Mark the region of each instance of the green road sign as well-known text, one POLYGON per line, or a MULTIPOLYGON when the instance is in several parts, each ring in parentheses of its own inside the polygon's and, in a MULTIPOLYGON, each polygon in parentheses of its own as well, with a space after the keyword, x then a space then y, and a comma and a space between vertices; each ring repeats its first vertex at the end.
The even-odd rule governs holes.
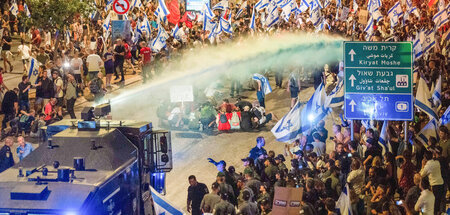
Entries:
POLYGON ((400 120, 412 120, 413 115, 412 74, 412 69, 413 59, 411 42, 344 42, 344 57, 345 115, 348 119, 400 120))

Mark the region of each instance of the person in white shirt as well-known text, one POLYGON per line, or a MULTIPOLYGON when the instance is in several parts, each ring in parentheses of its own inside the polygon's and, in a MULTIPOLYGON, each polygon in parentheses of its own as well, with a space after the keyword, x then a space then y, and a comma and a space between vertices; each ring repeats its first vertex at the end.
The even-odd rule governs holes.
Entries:
POLYGON ((441 173, 441 166, 438 160, 433 159, 433 155, 431 151, 426 151, 424 155, 424 159, 422 161, 422 168, 419 174, 423 177, 427 177, 431 186, 431 189, 433 193, 435 198, 434 209, 436 212, 440 212, 442 207, 441 206, 442 201, 445 196, 444 182, 441 173))
POLYGON ((29 61, 31 55, 31 51, 30 47, 26 45, 24 40, 22 38, 21 43, 22 44, 18 46, 18 55, 21 55, 22 62, 23 64, 24 71, 26 74, 27 70, 27 65, 29 61))
POLYGON ((96 77, 100 70, 100 66, 101 68, 103 66, 103 62, 100 56, 95 53, 95 50, 91 49, 90 51, 90 55, 87 57, 86 62, 88 69, 89 80, 93 80, 96 77))
POLYGON ((434 215, 434 211, 435 197, 433 193, 430 189, 430 183, 427 177, 422 177, 421 181, 419 186, 421 190, 421 194, 414 207, 414 211, 418 211, 423 215, 434 215))
POLYGON ((77 85, 77 95, 79 90, 80 92, 80 86, 82 82, 81 72, 83 69, 83 62, 81 58, 82 57, 82 53, 77 52, 74 54, 74 58, 71 59, 70 63, 72 70, 72 72, 76 81, 77 85))
POLYGON ((314 146, 313 151, 314 152, 319 156, 325 154, 326 150, 326 145, 325 143, 320 141, 320 136, 316 131, 313 135, 314 142, 310 143, 314 146))

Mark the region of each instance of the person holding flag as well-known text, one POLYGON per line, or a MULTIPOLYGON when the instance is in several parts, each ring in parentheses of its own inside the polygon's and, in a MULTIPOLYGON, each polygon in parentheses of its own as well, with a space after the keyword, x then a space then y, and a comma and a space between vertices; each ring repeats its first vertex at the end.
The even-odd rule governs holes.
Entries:
POLYGON ((253 81, 254 79, 257 83, 258 84, 257 89, 257 96, 260 106, 265 108, 265 95, 266 95, 272 92, 272 89, 268 80, 266 77, 260 74, 255 73, 253 76, 253 81))

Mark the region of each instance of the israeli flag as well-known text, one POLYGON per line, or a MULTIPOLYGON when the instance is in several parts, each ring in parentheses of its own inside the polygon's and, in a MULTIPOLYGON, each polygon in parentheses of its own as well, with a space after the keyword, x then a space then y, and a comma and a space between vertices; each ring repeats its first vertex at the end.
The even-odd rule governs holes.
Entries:
POLYGON ((365 30, 364 28, 364 32, 366 32, 365 40, 368 41, 370 41, 371 37, 373 33, 373 27, 374 21, 373 16, 371 16, 367 24, 365 30))
POLYGON ((441 126, 445 126, 450 129, 450 105, 446 110, 442 116, 439 121, 441 126))
POLYGON ((203 16, 203 31, 207 31, 212 32, 214 27, 216 24, 212 19, 207 16, 203 16))
POLYGON ((442 10, 438 12, 433 16, 433 21, 435 24, 436 29, 438 29, 444 25, 449 21, 447 12, 446 10, 442 10))
POLYGON ((142 4, 141 0, 132 0, 130 10, 131 10, 136 7, 139 8, 143 7, 142 6, 142 4))
POLYGON ((337 202, 336 203, 336 209, 338 209, 339 210, 341 215, 352 215, 352 211, 350 197, 350 190, 347 182, 346 184, 343 188, 339 198, 337 202))
POLYGON ((313 10, 318 7, 321 9, 323 9, 324 8, 322 4, 319 0, 313 0, 312 2, 311 9, 313 9, 313 10))
POLYGON ((445 10, 445 0, 439 0, 438 5, 438 11, 445 10))
POLYGON ((426 83, 424 79, 420 77, 417 89, 416 97, 415 102, 415 106, 429 115, 431 118, 438 119, 437 111, 437 107, 434 104, 431 92, 430 92, 426 83))
POLYGON ((344 84, 343 80, 339 80, 338 83, 335 88, 331 91, 329 95, 326 96, 325 105, 325 107, 330 107, 332 108, 342 106, 344 103, 344 84))
POLYGON ((158 32, 157 36, 153 40, 151 46, 152 50, 156 51, 154 52, 158 52, 162 49, 166 47, 166 41, 169 37, 169 36, 166 32, 164 28, 163 28, 160 24, 158 28, 158 32))
POLYGON ((106 3, 105 10, 104 8, 105 12, 109 11, 114 1, 115 0, 108 0, 106 3))
POLYGON ((322 20, 320 19, 322 18, 320 14, 320 11, 318 7, 315 7, 317 8, 311 10, 310 19, 313 24, 313 25, 317 27, 318 25, 319 24, 320 24, 322 20))
POLYGON ((170 13, 164 1, 165 0, 158 0, 159 4, 160 11, 161 11, 163 16, 166 16, 170 14, 170 13))
POLYGON ((388 121, 384 121, 382 128, 380 133, 378 142, 382 149, 382 155, 384 156, 386 152, 387 152, 391 151, 388 136, 387 138, 387 133, 388 121))
POLYGON ((279 18, 279 13, 277 9, 277 8, 276 4, 275 6, 269 13, 266 19, 266 24, 267 28, 271 28, 274 25, 278 23, 280 19, 279 18))
POLYGON ((271 131, 275 137, 277 141, 282 142, 292 142, 300 137, 302 133, 301 112, 301 104, 298 100, 297 102, 293 108, 279 121, 277 123, 272 129, 271 131))
POLYGON ((260 74, 256 73, 254 74, 253 75, 253 80, 260 81, 261 85, 261 88, 264 93, 264 95, 266 95, 272 92, 272 89, 268 80, 265 76, 264 76, 260 74))
POLYGON ((223 18, 223 16, 220 17, 220 27, 221 31, 224 31, 225 33, 232 34, 231 19, 231 12, 228 20, 227 20, 223 18))
POLYGON ((366 120, 361 120, 361 124, 367 129, 372 128, 374 128, 374 121, 372 120, 368 120, 368 119, 366 120))
POLYGON ((145 15, 143 20, 140 24, 140 28, 139 26, 141 32, 146 31, 148 36, 149 35, 151 34, 151 29, 149 21, 147 15, 145 15))
POLYGON ((24 11, 26 12, 26 16, 29 18, 31 18, 31 14, 28 7, 26 3, 24 3, 24 11))
POLYGON ((418 32, 415 39, 414 38, 413 45, 413 50, 415 59, 419 59, 423 55, 421 43, 420 38, 420 33, 418 32))
POLYGON ((109 32, 111 27, 110 21, 111 23, 111 14, 108 14, 108 15, 105 20, 104 20, 102 25, 103 31, 103 36, 106 40, 109 36, 109 32))
POLYGON ((301 0, 300 6, 299 6, 297 11, 298 11, 299 14, 308 10, 309 6, 309 3, 305 0, 301 0))
POLYGON ((212 10, 225 10, 229 8, 228 1, 229 0, 223 0, 221 1, 214 6, 213 6, 212 10))
POLYGON ((296 13, 297 10, 298 12, 298 6, 295 0, 291 0, 291 13, 296 13))
POLYGON ((358 5, 356 1, 357 0, 353 0, 353 11, 354 9, 353 13, 356 13, 358 9, 358 5))
POLYGON ((289 0, 289 1, 285 3, 280 6, 282 8, 282 12, 281 15, 286 22, 290 21, 289 20, 290 15, 292 11, 292 9, 293 3, 292 5, 293 0, 289 0))
POLYGON ((259 11, 265 9, 267 6, 268 8, 269 2, 268 0, 261 0, 257 2, 254 7, 257 10, 255 11, 259 11))
POLYGON ((240 17, 240 16, 244 11, 247 7, 247 1, 243 2, 245 3, 242 3, 237 13, 236 14, 236 19, 240 17))
POLYGON ((183 30, 179 28, 178 24, 172 29, 171 34, 176 40, 181 41, 182 41, 182 37, 184 37, 184 35, 185 35, 183 30))
POLYGON ((31 60, 29 64, 28 75, 30 83, 32 83, 37 84, 38 80, 39 72, 39 68, 40 64, 35 58, 31 57, 31 60))
POLYGON ((305 106, 302 110, 301 116, 302 122, 302 132, 306 133, 311 127, 311 125, 315 125, 316 124, 321 120, 328 114, 329 110, 328 108, 324 107, 325 98, 326 96, 324 83, 323 85, 323 81, 316 90, 305 106))
POLYGON ((203 15, 205 15, 209 17, 209 18, 213 18, 215 16, 209 6, 210 5, 206 3, 203 5, 203 9, 202 12, 203 10, 203 15))
POLYGON ((17 3, 14 1, 11 6, 10 9, 11 14, 15 16, 17 16, 17 15, 19 12, 17 3))
POLYGON ((376 9, 372 14, 373 19, 377 21, 378 22, 383 19, 383 17, 380 11, 378 10, 380 9, 376 9))
POLYGON ((89 17, 92 21, 95 17, 97 13, 97 11, 93 11, 89 16, 89 17))
POLYGON ((395 15, 397 18, 402 16, 403 12, 399 1, 397 1, 388 11, 388 17, 389 15, 390 19, 393 19, 395 15))
POLYGON ((428 147, 428 140, 432 137, 436 138, 439 142, 439 125, 436 119, 434 118, 432 118, 417 135, 416 137, 424 146, 428 147))
POLYGON ((66 45, 69 45, 70 41, 70 31, 66 31, 65 35, 66 39, 66 45))
POLYGON ((421 44, 423 51, 423 53, 425 53, 427 52, 435 46, 435 31, 431 29, 425 32, 422 31, 420 35, 420 40, 422 44, 421 44))
POLYGON ((255 30, 255 11, 256 13, 255 8, 254 6, 253 10, 252 15, 249 26, 250 29, 255 30))
POLYGON ((433 94, 432 95, 432 99, 435 107, 439 110, 441 106, 441 86, 442 84, 441 75, 440 75, 436 83, 436 86, 434 86, 433 94))
POLYGON ((341 0, 336 0, 336 7, 339 8, 343 5, 341 5, 341 0))
MULTIPOLYGON (((140 27, 141 25, 139 21, 138 21, 132 36, 132 40, 133 44, 136 44, 141 37, 142 35, 142 30, 141 32, 140 27)), ((147 38, 149 35, 150 34, 147 34, 147 38)))
POLYGON ((167 200, 154 189, 150 185, 152 198, 153 200, 154 209, 155 214, 160 215, 184 215, 184 214, 181 209, 176 208, 174 205, 167 200))

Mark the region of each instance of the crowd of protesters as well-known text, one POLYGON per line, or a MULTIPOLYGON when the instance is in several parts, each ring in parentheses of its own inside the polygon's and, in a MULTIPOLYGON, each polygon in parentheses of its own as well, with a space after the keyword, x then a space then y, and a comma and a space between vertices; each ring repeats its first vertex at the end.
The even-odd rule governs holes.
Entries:
MULTIPOLYGON (((32 126, 48 124, 62 118, 64 114, 63 107, 74 118, 73 106, 77 97, 82 96, 87 88, 96 99, 100 99, 115 79, 121 85, 125 80, 126 67, 134 73, 140 68, 144 82, 161 73, 163 66, 168 62, 177 60, 185 51, 195 47, 199 48, 239 40, 245 36, 270 35, 286 32, 298 33, 302 32, 341 35, 349 40, 366 41, 416 41, 423 32, 434 31, 434 46, 421 47, 424 55, 415 59, 415 80, 424 79, 430 89, 436 86, 439 76, 442 83, 440 118, 449 104, 449 22, 437 25, 432 16, 443 10, 448 10, 448 2, 404 1, 400 6, 405 15, 397 18, 395 25, 388 13, 389 9, 398 2, 392 1, 382 1, 378 9, 382 17, 368 26, 368 1, 324 1, 320 10, 322 19, 319 24, 313 22, 310 12, 295 12, 268 28, 264 13, 254 12, 255 2, 249 2, 240 16, 236 17, 243 2, 230 1, 226 10, 213 10, 216 22, 231 14, 232 33, 223 32, 211 39, 211 32, 203 30, 200 14, 185 11, 184 4, 178 4, 180 15, 178 23, 163 23, 155 14, 159 3, 155 1, 142 1, 142 6, 134 8, 126 15, 131 24, 131 40, 120 38, 113 41, 102 26, 111 12, 110 8, 105 12, 106 2, 97 2, 97 12, 91 17, 74 17, 74 23, 67 29, 68 37, 49 29, 27 28, 21 20, 10 12, 11 1, 2 1, 1 17, 3 73, 14 71, 11 60, 12 35, 18 35, 22 40, 19 52, 26 72, 30 56, 39 61, 39 77, 36 83, 31 83, 25 75, 16 89, 7 89, 0 75, 0 86, 5 89, 2 105, 3 118, 2 129, 12 122, 18 130, 39 132, 32 126), (150 45, 162 28, 169 33, 176 24, 183 33, 180 38, 170 33, 162 50, 154 50, 150 45), (31 108, 28 93, 30 88, 36 88, 36 98, 31 108), (151 33, 140 27, 146 18, 149 22, 151 33), (343 8, 350 9, 348 15, 342 18, 343 8), (410 11, 414 7, 418 12, 410 11)), ((333 135, 327 133, 323 121, 279 155, 264 150, 265 138, 258 138, 256 147, 251 150, 248 158, 243 159, 244 173, 238 175, 233 167, 226 168, 226 162, 213 162, 219 170, 216 181, 211 185, 212 193, 205 195, 209 189, 203 184, 197 182, 195 176, 189 177, 188 210, 195 214, 207 213, 232 214, 237 211, 242 214, 270 214, 275 186, 305 187, 301 206, 304 214, 335 214, 336 203, 343 188, 349 184, 352 214, 438 214, 444 211, 448 183, 449 155, 449 134, 447 126, 439 126, 439 137, 429 138, 426 144, 417 141, 416 134, 429 122, 429 116, 422 112, 417 112, 414 121, 409 123, 406 130, 403 123, 389 122, 389 141, 393 150, 383 151, 378 142, 382 123, 373 123, 365 126, 358 121, 354 123, 353 141, 349 127, 333 126, 333 135), (331 136, 334 143, 334 149, 327 149, 325 143, 331 136), (285 158, 290 159, 290 164, 284 165, 285 158)), ((263 99, 256 103, 247 102, 233 105, 227 100, 217 106, 209 104, 194 108, 191 115, 182 115, 184 107, 180 104, 169 108, 162 104, 158 116, 172 127, 178 127, 192 124, 193 129, 207 129, 215 124, 219 130, 236 129, 238 121, 240 129, 254 129, 277 117, 270 113, 265 113, 263 99)), ((339 70, 325 69, 317 77, 317 83, 326 82, 330 86, 336 82, 339 70)), ((294 106, 301 84, 289 79, 289 87, 294 106)), ((277 86, 282 87, 284 72, 275 72, 277 86)), ((24 13, 24 1, 17 1, 19 13, 24 13)), ((232 90, 239 94, 240 83, 233 83, 232 90)))

